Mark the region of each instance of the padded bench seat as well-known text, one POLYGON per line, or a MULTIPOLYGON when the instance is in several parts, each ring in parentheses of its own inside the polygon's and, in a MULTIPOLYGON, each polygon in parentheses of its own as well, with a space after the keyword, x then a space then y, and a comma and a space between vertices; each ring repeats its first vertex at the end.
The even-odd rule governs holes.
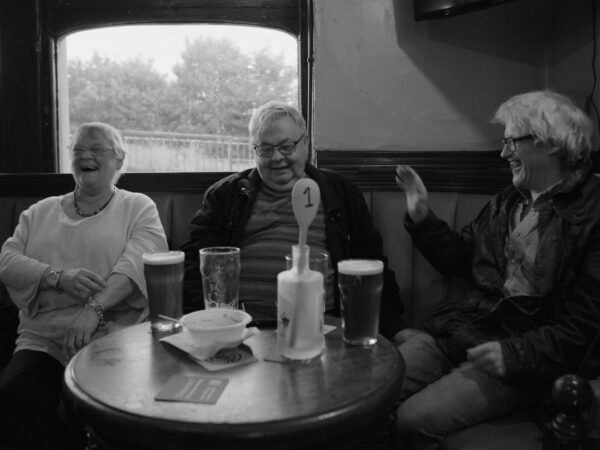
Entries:
MULTIPOLYGON (((403 225, 406 206, 404 194, 398 190, 382 190, 364 190, 365 199, 370 208, 374 224, 382 235, 385 251, 391 267, 395 272, 406 308, 405 318, 409 326, 418 328, 437 302, 455 298, 465 291, 461 282, 448 279, 437 272, 413 246, 410 238, 403 225)), ((170 248, 176 249, 187 240, 189 222, 200 205, 205 189, 225 174, 153 174, 150 181, 144 181, 149 176, 141 174, 125 174, 119 183, 120 188, 145 193, 154 200, 166 233, 170 248)), ((542 433, 526 415, 520 414, 502 418, 468 429, 448 439, 444 447, 446 450, 529 449, 542 449, 542 433)), ((39 199, 51 195, 59 195, 74 189, 71 175, 62 174, 24 175, 0 175, 0 243, 11 235, 17 223, 20 212, 39 199)), ((454 229, 459 230, 474 217, 491 196, 478 194, 460 194, 448 192, 430 192, 430 202, 432 209, 454 229)), ((16 329, 16 311, 12 305, 4 287, 0 282, 0 324, 3 332, 14 333, 16 329)), ((0 343, 0 357, 8 357, 12 351, 9 344, 0 343)), ((600 382, 596 384, 600 404, 600 382)))

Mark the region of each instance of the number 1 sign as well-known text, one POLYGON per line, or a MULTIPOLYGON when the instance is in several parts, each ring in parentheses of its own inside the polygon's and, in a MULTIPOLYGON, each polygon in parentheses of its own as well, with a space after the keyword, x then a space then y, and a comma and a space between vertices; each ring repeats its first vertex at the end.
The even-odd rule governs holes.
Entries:
POLYGON ((301 249, 306 244, 307 236, 307 231, 317 212, 320 199, 320 190, 318 184, 313 180, 309 178, 301 178, 294 186, 292 192, 292 203, 294 214, 299 226, 299 245, 301 249))

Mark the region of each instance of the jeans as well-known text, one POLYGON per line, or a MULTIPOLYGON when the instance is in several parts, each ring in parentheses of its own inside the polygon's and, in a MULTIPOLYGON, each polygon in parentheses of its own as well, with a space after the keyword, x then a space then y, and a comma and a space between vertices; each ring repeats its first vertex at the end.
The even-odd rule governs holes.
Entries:
POLYGON ((506 384, 499 378, 494 377, 474 367, 471 363, 466 361, 457 366, 448 359, 438 348, 433 337, 423 332, 413 336, 398 348, 406 364, 406 377, 402 395, 402 402, 397 412, 397 443, 399 448, 432 449, 439 448, 446 437, 468 427, 511 412, 531 402, 522 392, 506 384))

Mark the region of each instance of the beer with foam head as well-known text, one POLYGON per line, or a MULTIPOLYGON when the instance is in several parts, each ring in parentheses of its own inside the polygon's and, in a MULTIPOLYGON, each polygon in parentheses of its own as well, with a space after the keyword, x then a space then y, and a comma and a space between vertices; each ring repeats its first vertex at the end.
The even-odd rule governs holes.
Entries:
POLYGON ((178 319, 182 318, 182 298, 184 267, 184 253, 180 251, 169 251, 171 252, 143 253, 144 271, 148 297, 151 328, 153 332, 171 331, 178 324, 159 317, 161 315, 178 319))
POLYGON ((383 262, 378 260, 356 259, 338 261, 338 284, 341 296, 343 338, 346 343, 356 345, 371 345, 377 342, 379 323, 381 296, 383 285, 383 262))

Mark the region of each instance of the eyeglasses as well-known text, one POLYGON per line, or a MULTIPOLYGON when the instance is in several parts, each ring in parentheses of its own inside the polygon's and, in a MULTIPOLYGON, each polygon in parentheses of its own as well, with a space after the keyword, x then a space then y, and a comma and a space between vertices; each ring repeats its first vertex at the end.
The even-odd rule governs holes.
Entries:
POLYGON ((78 145, 74 145, 76 146, 71 150, 75 154, 79 154, 84 152, 89 151, 94 155, 102 155, 114 149, 110 147, 86 147, 78 145))
POLYGON ((271 157, 275 150, 278 150, 281 154, 285 156, 293 153, 296 149, 297 144, 306 136, 303 134, 297 141, 293 142, 285 142, 278 145, 266 145, 268 144, 254 145, 252 147, 253 149, 259 157, 271 157))
POLYGON ((529 134, 528 135, 524 135, 519 137, 509 138, 503 138, 501 141, 504 146, 508 146, 509 147, 511 151, 515 151, 517 146, 517 143, 523 141, 531 140, 535 140, 537 138, 533 135, 529 134))

